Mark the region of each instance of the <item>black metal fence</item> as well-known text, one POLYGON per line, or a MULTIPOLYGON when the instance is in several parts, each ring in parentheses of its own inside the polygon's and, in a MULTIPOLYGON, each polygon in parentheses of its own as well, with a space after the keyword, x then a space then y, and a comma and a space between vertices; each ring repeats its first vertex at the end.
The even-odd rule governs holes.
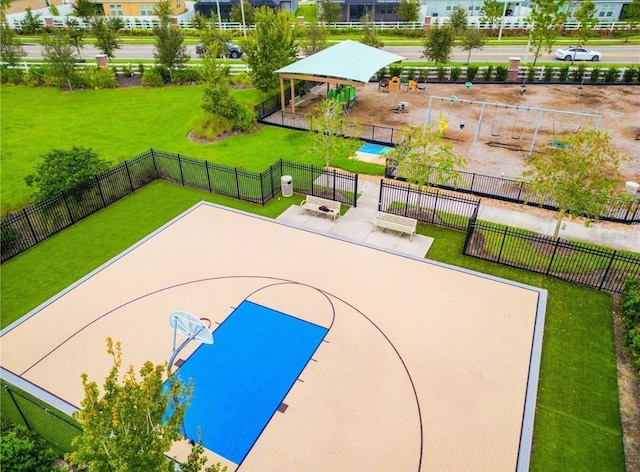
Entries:
POLYGON ((392 182, 381 180, 378 210, 417 219, 423 223, 466 231, 471 217, 476 214, 481 199, 476 199, 451 195, 441 191, 416 187, 408 184, 392 182))
POLYGON ((49 237, 142 187, 153 180, 159 178, 186 186, 263 205, 280 192, 282 175, 292 175, 293 191, 334 199, 350 205, 356 206, 358 178, 357 174, 334 170, 327 170, 309 165, 280 160, 261 173, 251 172, 152 149, 101 174, 70 192, 64 192, 55 197, 7 216, 0 224, 1 262, 8 260, 49 237))
MULTIPOLYGON (((528 270, 597 289, 618 293, 622 291, 626 276, 640 277, 640 255, 628 252, 614 250, 550 237, 515 228, 479 221, 474 214, 469 222, 463 253, 472 256, 510 266, 528 270)), ((628 237, 633 238, 639 235, 629 232, 628 237)))
POLYGON ((0 393, 0 401, 2 421, 24 426, 29 430, 36 433, 44 439, 53 447, 63 453, 72 452, 71 441, 82 432, 81 427, 66 416, 52 410, 49 406, 17 389, 8 384, 3 383, 0 393))
MULTIPOLYGON (((552 210, 557 210, 556 202, 544 195, 535 192, 523 181, 511 178, 497 177, 465 172, 461 172, 461 180, 455 183, 451 182, 442 184, 435 181, 437 173, 434 173, 428 184, 435 187, 517 203, 522 203, 532 206, 537 206, 552 210)), ((280 111, 280 96, 275 96, 255 107, 261 123, 301 130, 310 130, 308 119, 309 115, 280 111)), ((402 138, 402 129, 350 122, 344 136, 373 143, 393 146, 397 145, 402 138)), ((640 223, 640 202, 636 202, 625 208, 612 208, 600 216, 601 220, 630 224, 635 223, 640 223)), ((387 158, 384 177, 403 181, 404 177, 398 174, 398 162, 387 158)))
MULTIPOLYGON (((437 187, 454 190, 479 196, 483 196, 500 200, 540 207, 552 210, 558 210, 556 202, 547 196, 533 191, 527 182, 510 178, 496 177, 466 172, 460 172, 461 178, 458 182, 449 182, 442 184, 436 183, 437 173, 433 171, 433 177, 430 176, 429 184, 437 187)), ((636 202, 625 208, 611 208, 598 218, 605 221, 619 222, 628 224, 640 222, 640 202, 636 202)), ((387 158, 385 177, 389 178, 404 179, 398 173, 398 162, 387 158)))

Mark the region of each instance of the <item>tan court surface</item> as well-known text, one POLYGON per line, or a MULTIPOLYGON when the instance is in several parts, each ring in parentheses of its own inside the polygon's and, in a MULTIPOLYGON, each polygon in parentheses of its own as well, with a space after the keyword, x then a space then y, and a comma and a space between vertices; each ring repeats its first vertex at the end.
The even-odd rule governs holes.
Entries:
MULTIPOLYGON (((351 243, 202 203, 59 296, 1 338, 2 367, 78 407, 83 395, 80 376, 84 371, 100 385, 111 364, 104 345, 107 335, 123 343, 124 363, 139 366, 145 361, 165 362, 171 354, 172 332, 167 319, 173 311, 186 310, 220 324, 244 298, 330 328, 325 339, 283 402, 289 406, 285 413, 276 413, 238 470, 243 471, 391 471, 486 472, 515 471, 517 461, 534 328, 540 295, 538 291, 351 243)), ((185 358, 195 347, 194 342, 179 356, 185 358)))

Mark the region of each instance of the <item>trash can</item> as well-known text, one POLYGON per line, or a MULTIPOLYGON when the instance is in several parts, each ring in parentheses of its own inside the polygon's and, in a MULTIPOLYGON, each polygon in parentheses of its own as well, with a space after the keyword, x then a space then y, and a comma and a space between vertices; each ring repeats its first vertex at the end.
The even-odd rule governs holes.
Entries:
POLYGON ((281 178, 281 188, 282 196, 285 197, 291 197, 293 194, 293 190, 292 177, 289 175, 283 175, 281 178))
POLYGON ((636 182, 631 181, 627 181, 625 184, 625 190, 630 194, 634 196, 637 196, 640 191, 640 184, 636 182))

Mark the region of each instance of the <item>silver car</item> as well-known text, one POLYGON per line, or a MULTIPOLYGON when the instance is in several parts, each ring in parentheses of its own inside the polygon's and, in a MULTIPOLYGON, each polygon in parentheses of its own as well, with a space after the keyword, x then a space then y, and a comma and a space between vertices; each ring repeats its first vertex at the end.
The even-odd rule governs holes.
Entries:
POLYGON ((584 60, 597 62, 601 59, 602 55, 600 52, 588 49, 583 47, 577 46, 573 46, 571 47, 561 48, 555 51, 555 58, 561 60, 569 61, 576 60, 584 60))

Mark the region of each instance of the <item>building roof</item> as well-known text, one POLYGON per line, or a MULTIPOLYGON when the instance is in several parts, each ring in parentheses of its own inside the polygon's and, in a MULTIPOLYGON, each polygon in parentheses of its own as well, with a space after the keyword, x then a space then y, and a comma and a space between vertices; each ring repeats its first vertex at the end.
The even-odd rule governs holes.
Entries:
POLYGON ((296 74, 316 76, 320 79, 329 77, 359 82, 367 83, 376 72, 387 65, 404 60, 404 57, 371 47, 356 41, 346 40, 278 70, 276 72, 280 74, 296 74))

